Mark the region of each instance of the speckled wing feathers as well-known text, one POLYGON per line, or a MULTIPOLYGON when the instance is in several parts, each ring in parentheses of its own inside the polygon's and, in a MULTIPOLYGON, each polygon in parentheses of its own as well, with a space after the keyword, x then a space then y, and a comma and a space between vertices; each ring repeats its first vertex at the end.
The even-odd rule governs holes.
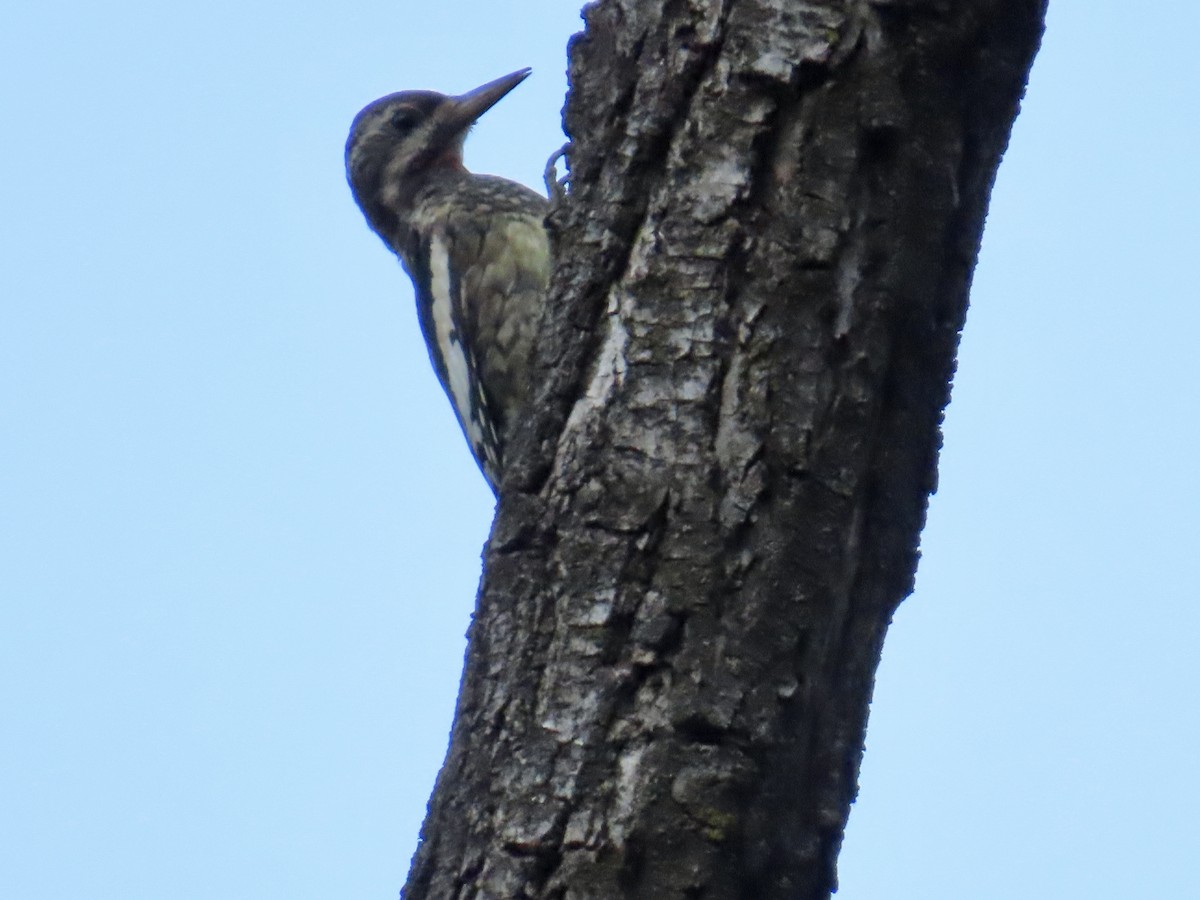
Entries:
POLYGON ((468 176, 433 182, 418 200, 412 221, 421 245, 405 257, 417 288, 419 317, 434 366, 479 465, 494 490, 498 485, 503 463, 503 449, 517 413, 529 397, 528 364, 549 276, 550 254, 543 222, 548 202, 526 187, 500 178, 468 176))

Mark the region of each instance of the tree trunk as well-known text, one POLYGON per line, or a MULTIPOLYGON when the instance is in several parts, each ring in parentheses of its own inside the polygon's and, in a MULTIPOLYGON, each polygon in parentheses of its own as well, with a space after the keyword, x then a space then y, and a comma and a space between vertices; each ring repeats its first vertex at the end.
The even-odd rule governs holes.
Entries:
POLYGON ((434 793, 405 894, 406 898, 826 898, 836 887, 835 863, 857 778, 874 675, 890 615, 912 587, 928 494, 934 488, 939 434, 990 188, 1041 33, 1045 0, 598 0, 570 47, 571 92, 565 112, 572 190, 551 218, 558 262, 539 353, 543 388, 509 465, 490 542, 449 754, 434 793))

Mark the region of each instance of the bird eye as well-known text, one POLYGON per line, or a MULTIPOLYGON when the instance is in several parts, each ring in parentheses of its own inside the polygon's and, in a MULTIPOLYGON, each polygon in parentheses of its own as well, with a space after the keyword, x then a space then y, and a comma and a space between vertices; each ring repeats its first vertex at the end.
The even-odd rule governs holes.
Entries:
POLYGON ((407 133, 417 124, 418 118, 416 111, 408 107, 403 107, 392 111, 390 118, 390 124, 396 130, 403 133, 407 133))

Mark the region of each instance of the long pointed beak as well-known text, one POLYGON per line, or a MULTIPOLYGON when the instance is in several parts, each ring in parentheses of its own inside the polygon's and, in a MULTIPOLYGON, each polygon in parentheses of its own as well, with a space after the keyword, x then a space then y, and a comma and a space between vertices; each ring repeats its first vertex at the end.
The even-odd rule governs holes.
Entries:
POLYGON ((525 68, 496 79, 468 92, 453 98, 452 121, 457 128, 464 129, 470 126, 488 110, 530 75, 531 69, 525 68))

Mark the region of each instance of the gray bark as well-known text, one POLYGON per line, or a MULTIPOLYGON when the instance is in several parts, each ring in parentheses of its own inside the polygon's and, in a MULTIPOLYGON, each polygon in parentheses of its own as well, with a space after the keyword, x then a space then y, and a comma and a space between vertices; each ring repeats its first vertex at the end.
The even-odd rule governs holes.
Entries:
POLYGON ((874 673, 890 616, 912 586, 956 351, 990 188, 1040 36, 1045 0, 599 0, 570 47, 571 92, 565 111, 572 190, 551 219, 558 261, 539 353, 543 387, 506 473, 485 567, 449 755, 435 790, 405 894, 406 898, 825 898, 836 887, 835 862, 856 785, 874 673))

